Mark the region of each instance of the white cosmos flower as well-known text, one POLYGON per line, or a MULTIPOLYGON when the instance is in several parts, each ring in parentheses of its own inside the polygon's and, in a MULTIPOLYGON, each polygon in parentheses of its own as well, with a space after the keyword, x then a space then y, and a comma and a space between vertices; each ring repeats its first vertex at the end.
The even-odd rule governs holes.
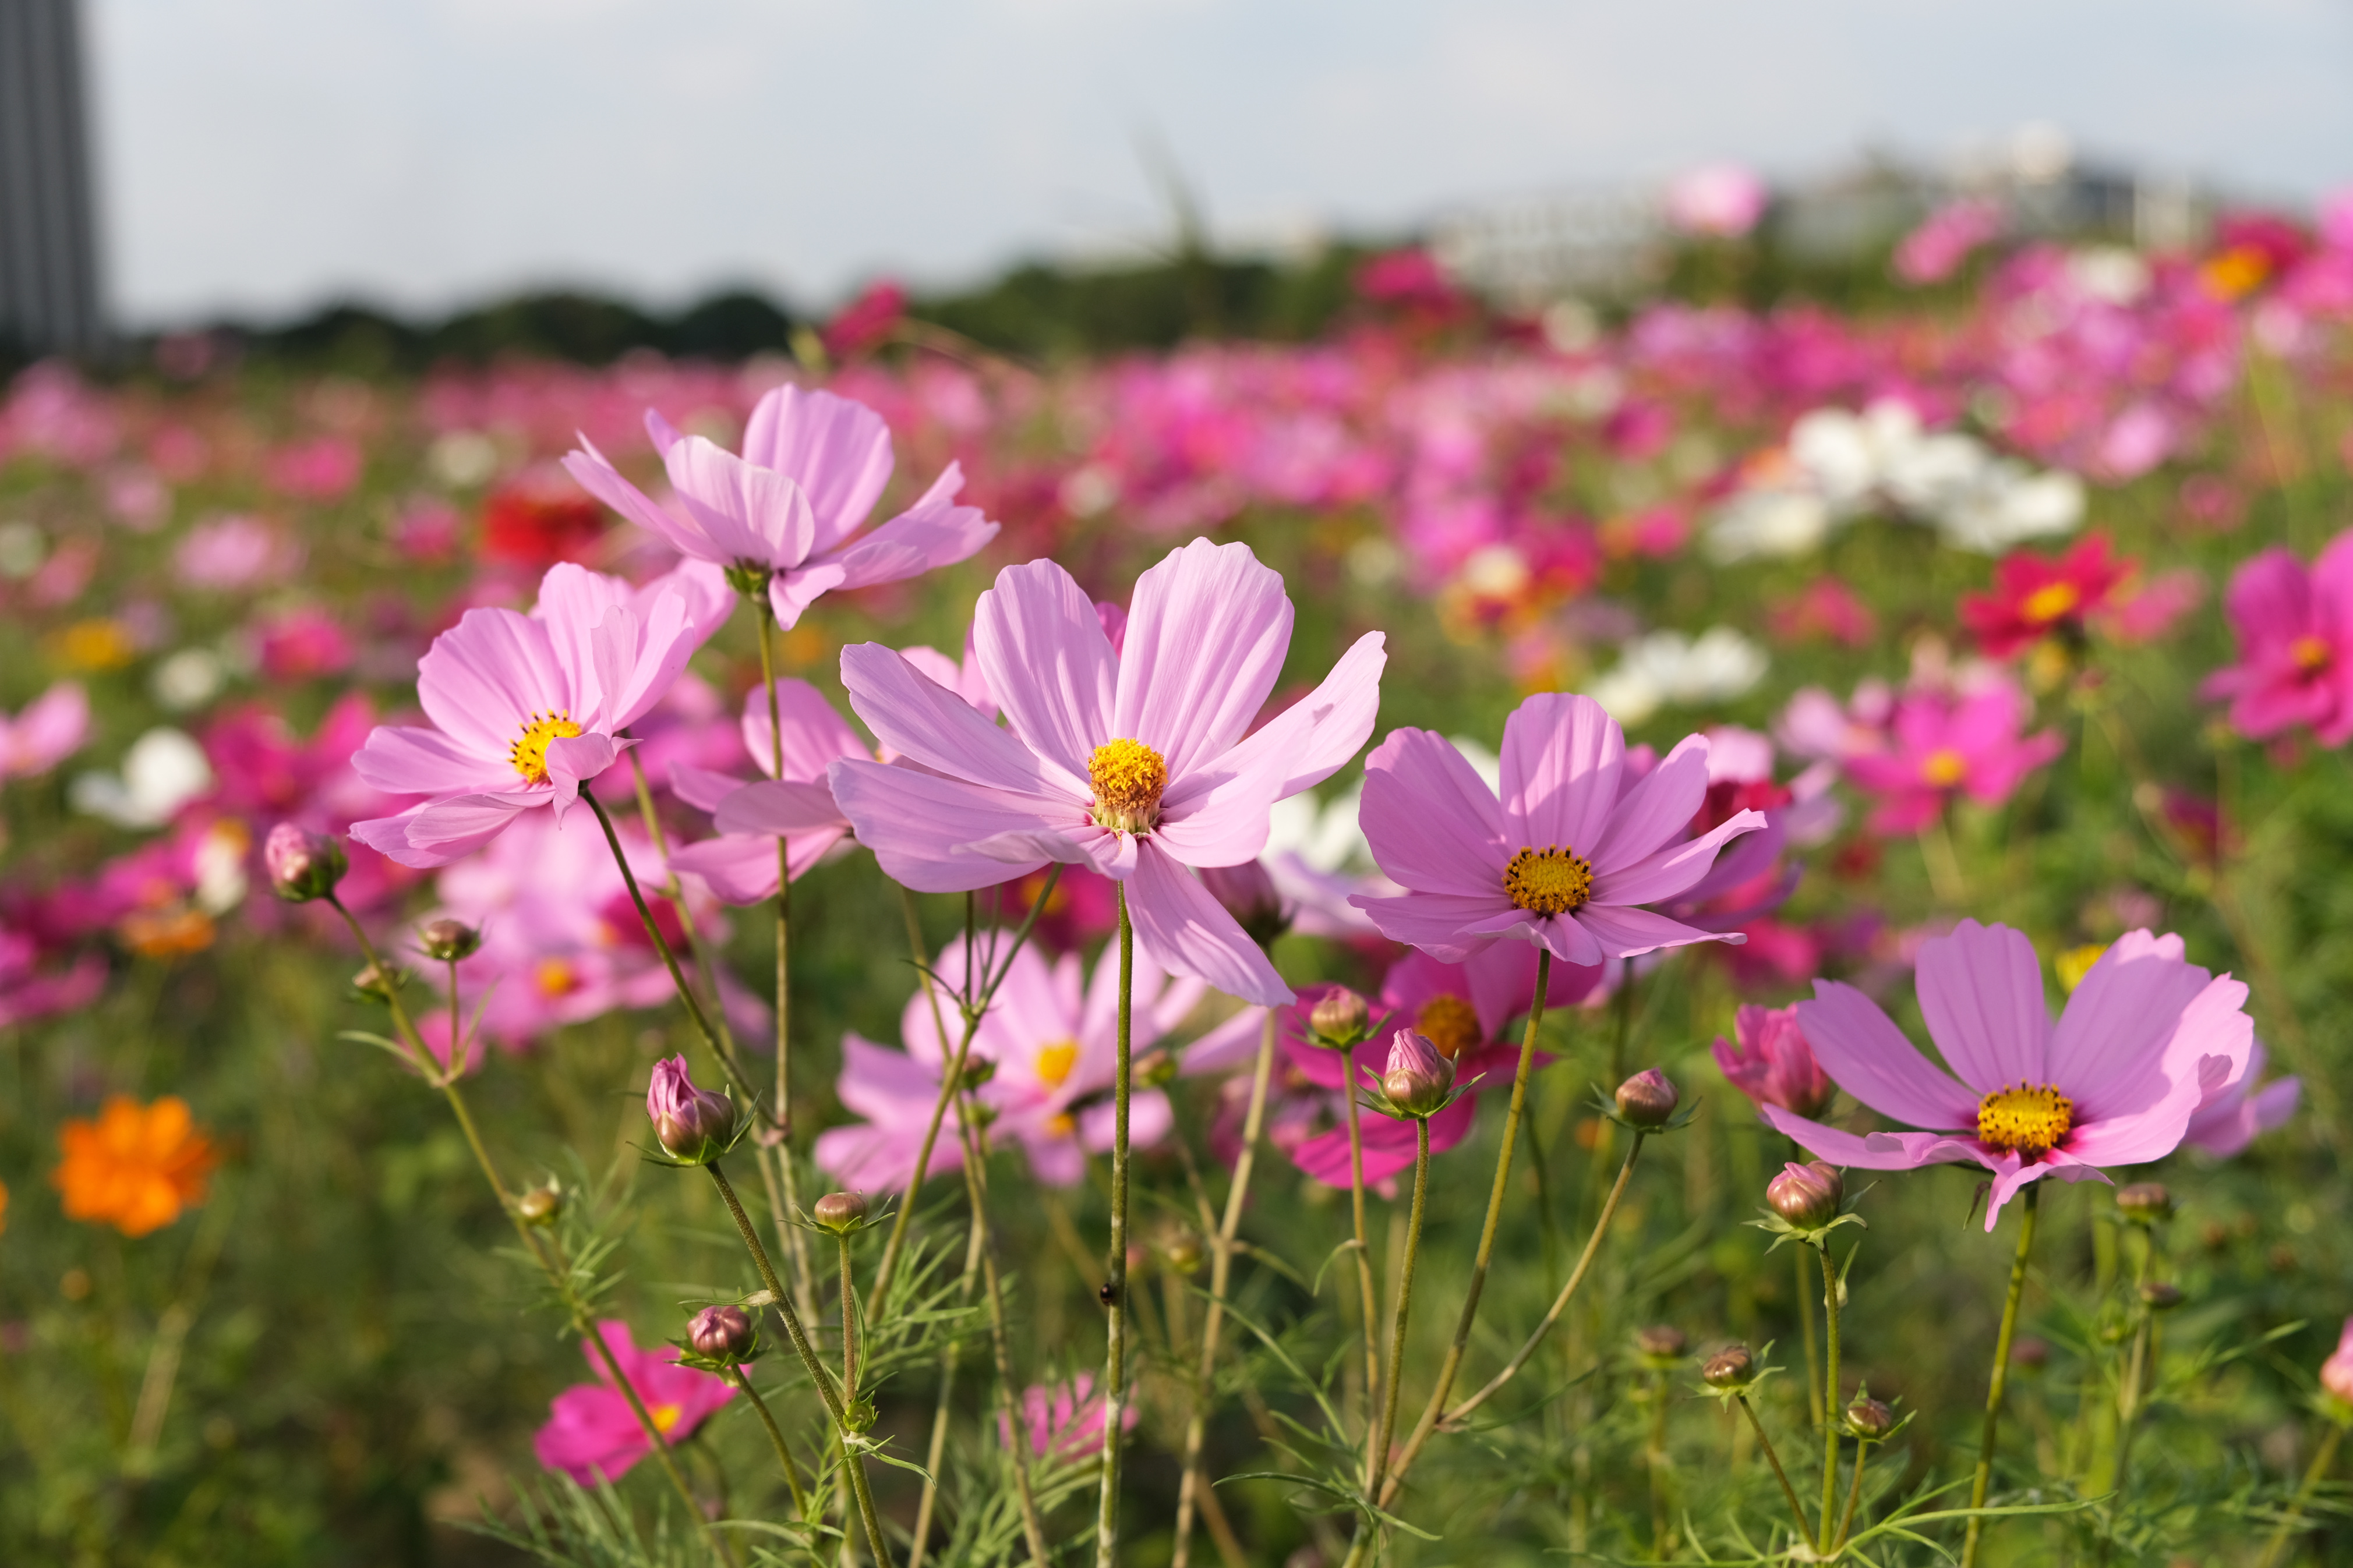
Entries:
POLYGON ((182 806, 212 788, 214 775, 201 746, 183 731, 161 726, 141 735, 125 754, 120 775, 93 771, 79 774, 69 787, 69 800, 75 809, 127 828, 150 828, 167 824, 182 806))
POLYGON ((1694 640, 1675 630, 1654 631, 1624 646, 1619 665, 1590 685, 1587 692, 1622 725, 1638 725, 1662 707, 1704 705, 1736 697, 1753 688, 1767 670, 1769 659, 1761 648, 1731 627, 1716 626, 1694 640))

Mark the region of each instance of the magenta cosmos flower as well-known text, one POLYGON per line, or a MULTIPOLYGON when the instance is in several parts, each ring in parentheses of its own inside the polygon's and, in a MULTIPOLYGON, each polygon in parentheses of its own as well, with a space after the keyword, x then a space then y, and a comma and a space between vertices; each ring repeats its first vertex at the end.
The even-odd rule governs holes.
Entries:
MULTIPOLYGON (((584 1345, 583 1350, 599 1381, 567 1389, 554 1399, 549 1421, 535 1434, 534 1451, 543 1467, 562 1472, 585 1488, 618 1479, 650 1451, 650 1444, 623 1393, 611 1384, 603 1360, 584 1345)), ((597 1331, 658 1428, 670 1442, 683 1439, 734 1395, 734 1389, 716 1375, 675 1364, 676 1353, 637 1349, 627 1322, 616 1320, 599 1322, 597 1331)))
POLYGON ((1676 897, 1707 875, 1723 843, 1766 826, 1763 814, 1742 809, 1704 835, 1685 837, 1708 789, 1708 740, 1691 735, 1640 780, 1630 776, 1621 729, 1591 698, 1548 692, 1527 698, 1506 721, 1501 756, 1501 800, 1451 743, 1432 731, 1405 728, 1392 732, 1369 757, 1360 819, 1376 862, 1409 891, 1397 898, 1355 896, 1384 934, 1456 963, 1504 936, 1536 943, 1565 963, 1586 965, 1703 941, 1740 942, 1739 934, 1704 931, 1637 906, 1676 897))
POLYGON ((1736 1011, 1736 1044, 1717 1036, 1713 1046, 1714 1057, 1727 1080, 1760 1106, 1772 1105, 1805 1117, 1817 1117, 1830 1106, 1837 1087, 1817 1061, 1799 1023, 1795 1006, 1775 1009, 1744 1005, 1736 1011))
POLYGON ((729 601, 707 568, 683 568, 641 588, 568 563, 546 573, 536 608, 528 616, 500 608, 475 608, 437 639, 419 664, 418 695, 432 728, 379 726, 353 757, 353 768, 366 784, 385 793, 429 797, 401 815, 354 823, 351 836, 406 866, 442 866, 490 842, 523 811, 552 805, 559 821, 584 784, 609 767, 630 743, 620 731, 656 703, 723 617, 729 601))
POLYGON ((2064 746, 2060 736, 2049 731, 2028 738, 2021 733, 2031 714, 2025 693, 2006 675, 1989 675, 1979 685, 1952 693, 1923 689, 1899 698, 1892 718, 1887 750, 1850 756, 1843 764, 1850 780, 1882 799, 1868 826, 1882 835, 1910 834, 1928 826, 1954 795, 1962 795, 1987 805, 2005 801, 2027 773, 2053 759, 2064 746))
POLYGON ((2242 735, 2263 740, 2299 724, 2310 727, 2322 745, 2336 747, 2353 738, 2353 531, 2347 531, 2326 547, 2309 572, 2284 548, 2265 550, 2237 569, 2225 597, 2225 609, 2239 644, 2240 661, 2210 676, 2200 689, 2204 697, 2231 700, 2230 722, 2242 735))
POLYGON ((2245 1077, 2253 1037, 2242 984, 2186 963, 2180 937, 2134 931, 2113 943, 2071 994, 2055 1026, 2047 1013, 2041 968, 2031 943, 2014 929, 1964 921, 1950 936, 1924 942, 1916 962, 1917 994, 1929 1034, 1952 1072, 1932 1066, 1873 1001, 1845 984, 1816 981, 1816 999, 1797 1004, 1799 1022, 1819 1061, 1846 1092, 1878 1113, 1924 1131, 1849 1133, 1767 1103, 1759 1109, 1767 1123, 1833 1164, 1902 1170, 1939 1163, 1975 1161, 1994 1173, 1986 1226, 1990 1231, 2002 1205, 2026 1184, 2052 1174, 2066 1180, 2105 1179, 2098 1166, 2145 1164, 2174 1151, 2200 1107, 2245 1077))
POLYGON ((667 470, 676 504, 665 509, 628 481, 586 437, 563 464, 596 498, 692 559, 768 574, 769 602, 779 624, 787 628, 823 593, 903 580, 971 557, 999 531, 977 508, 955 504, 964 482, 954 462, 908 510, 875 529, 859 532, 892 477, 893 460, 888 426, 871 408, 829 393, 784 385, 763 395, 749 416, 740 458, 700 436, 683 436, 650 409, 646 425, 667 470))
POLYGON ((1003 729, 895 652, 874 643, 844 648, 840 668, 853 707, 881 742, 913 766, 840 760, 830 770, 835 798, 889 876, 919 891, 965 891, 1017 879, 1052 862, 1083 864, 1124 884, 1139 947, 1167 973, 1199 978, 1244 1000, 1281 1004, 1292 995, 1259 948, 1187 868, 1228 867, 1256 858, 1266 842, 1271 804, 1322 782, 1355 754, 1371 731, 1385 658, 1380 633, 1361 637, 1311 695, 1244 736, 1274 687, 1289 647, 1293 613, 1278 574, 1258 563, 1246 545, 1194 541, 1140 575, 1121 647, 1115 651, 1096 608, 1065 570, 1049 560, 1006 569, 977 603, 973 642, 987 688, 1010 724, 1003 729))

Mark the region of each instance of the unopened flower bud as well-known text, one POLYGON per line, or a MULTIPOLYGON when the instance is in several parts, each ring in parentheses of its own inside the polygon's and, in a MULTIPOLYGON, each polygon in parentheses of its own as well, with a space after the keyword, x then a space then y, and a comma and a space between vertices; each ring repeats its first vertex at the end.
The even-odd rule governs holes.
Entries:
POLYGON ((1628 1079, 1617 1089, 1615 1099, 1619 1114, 1627 1123, 1640 1130, 1662 1128, 1672 1116, 1680 1099, 1679 1089, 1658 1069, 1652 1067, 1628 1079))
POLYGON ((1874 1441, 1885 1437, 1894 1427, 1894 1413, 1887 1405, 1876 1399, 1859 1395, 1845 1412, 1845 1425, 1857 1438, 1874 1441))
POLYGON ((1308 1026, 1314 1043, 1334 1049, 1346 1049, 1365 1040, 1370 1022, 1369 1006, 1362 995, 1346 987, 1335 985, 1326 990, 1309 1010, 1308 1026))
POLYGON ((1269 945, 1288 929, 1292 919, 1262 862, 1252 859, 1235 866, 1200 868, 1198 875, 1203 887, 1223 906, 1252 940, 1263 947, 1269 945))
POLYGON ((2028 1370, 2039 1370, 2048 1365, 2052 1353, 2052 1348, 2046 1341, 2030 1336, 2021 1336, 2014 1343, 2012 1353, 2012 1363, 2028 1370))
POLYGON ((426 923, 418 931, 420 946, 427 957, 444 963, 462 961, 480 950, 482 939, 480 930, 453 918, 443 917, 426 923))
POLYGON ((869 1205, 861 1194, 845 1192, 833 1192, 819 1197, 812 1208, 812 1218, 818 1226, 839 1235, 846 1235, 859 1228, 868 1216, 869 1205))
POLYGON ((2353 1406, 2353 1318, 2348 1318, 2341 1332, 2338 1346, 2319 1368, 2319 1382, 2325 1392, 2345 1405, 2353 1406))
POLYGON ((685 1163, 708 1163, 723 1152, 734 1131, 735 1113, 732 1101, 722 1093, 700 1089, 691 1083, 683 1056, 658 1062, 652 1070, 646 1106, 658 1142, 674 1158, 685 1163))
POLYGON ((751 1352, 756 1337, 751 1318, 743 1308, 733 1305, 714 1305, 703 1308, 691 1318, 687 1335, 690 1347, 697 1354, 714 1361, 740 1361, 751 1352))
POLYGON ((2183 1299, 2183 1293, 2178 1286, 2166 1281, 2147 1281, 2139 1287, 2139 1295, 2143 1303, 2154 1310, 2166 1310, 2179 1306, 2183 1299))
POLYGON ((2115 1198, 2117 1208, 2129 1220, 2137 1224, 2147 1225, 2171 1218, 2173 1205, 2168 1187, 2158 1182, 2132 1183, 2117 1190, 2115 1198))
POLYGON ((1824 1162, 1817 1161, 1803 1164, 1789 1163, 1767 1185, 1767 1201, 1773 1212, 1792 1226, 1807 1230, 1817 1230, 1837 1219, 1843 1198, 1843 1179, 1837 1168, 1824 1162))
POLYGON ((1185 1226, 1171 1226, 1158 1237, 1158 1246, 1168 1267, 1176 1274, 1187 1276, 1197 1272, 1203 1259, 1200 1235, 1191 1227, 1185 1226))
POLYGON ((1682 1358, 1689 1342, 1683 1331, 1669 1325, 1656 1325, 1639 1330, 1635 1335, 1637 1352, 1647 1361, 1656 1363, 1671 1363, 1682 1358))
POLYGON ((1174 1056, 1167 1051, 1156 1048, 1145 1052, 1134 1058, 1132 1070, 1135 1084, 1147 1089, 1164 1089, 1177 1079, 1179 1065, 1174 1056))
POLYGON ((265 842, 263 860, 273 889, 280 899, 297 903, 330 896, 348 869, 348 858, 336 839, 309 831, 291 822, 281 822, 273 828, 265 842))
POLYGON ((850 1403, 845 1407, 843 1424, 850 1432, 862 1433, 871 1429, 877 1418, 877 1407, 871 1400, 861 1398, 850 1403))
POLYGON ((1396 1031, 1385 1067, 1382 1088, 1388 1100, 1402 1114, 1423 1120, 1443 1107, 1453 1080, 1453 1066, 1428 1038, 1409 1028, 1396 1031))
POLYGON ((961 1075, 960 1088, 966 1092, 976 1091, 991 1081, 997 1072, 997 1065, 992 1058, 975 1055, 968 1056, 961 1075))
POLYGON ((1744 1389, 1755 1380, 1756 1372, 1753 1354, 1745 1344, 1736 1343, 1725 1348, 1709 1358, 1703 1366, 1702 1379, 1709 1387, 1734 1391, 1744 1389))
POLYGON ((565 1203, 565 1192, 553 1181, 523 1192, 515 1201, 516 1213, 525 1223, 534 1226, 549 1226, 560 1215, 565 1203))
POLYGON ((387 1002, 404 978, 398 970, 380 963, 370 963, 353 975, 351 984, 353 993, 362 999, 387 1002))

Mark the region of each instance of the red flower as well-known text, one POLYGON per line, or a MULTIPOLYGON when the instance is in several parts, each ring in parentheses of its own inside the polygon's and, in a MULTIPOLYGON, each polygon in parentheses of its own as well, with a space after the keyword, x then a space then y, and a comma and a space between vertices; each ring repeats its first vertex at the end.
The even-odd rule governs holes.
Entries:
POLYGON ((2008 658, 2055 631, 2079 631, 2088 619, 2117 605, 2117 589, 2136 569, 2133 560, 2110 556, 2106 537, 2094 533, 2057 560, 2014 551, 1997 564, 1993 593, 1963 596, 1959 618, 1991 658, 2008 658))
POLYGON ((553 485, 528 481, 501 488, 488 498, 482 516, 482 553, 491 560, 540 572, 560 562, 586 558, 605 531, 604 514, 595 500, 553 485))

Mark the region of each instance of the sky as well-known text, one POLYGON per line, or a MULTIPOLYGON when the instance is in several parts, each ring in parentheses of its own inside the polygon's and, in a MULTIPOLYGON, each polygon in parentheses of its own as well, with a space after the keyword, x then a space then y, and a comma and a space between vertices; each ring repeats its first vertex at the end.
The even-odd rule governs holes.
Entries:
POLYGON ((86 0, 111 299, 132 328, 237 315, 269 321, 345 298, 428 312, 540 286, 589 287, 664 308, 739 283, 818 310, 883 274, 934 287, 973 281, 1020 258, 1143 251, 1169 226, 1155 165, 1179 170, 1222 241, 1243 246, 1329 233, 1400 234, 1448 209, 1488 200, 1656 179, 1701 162, 1734 159, 1785 179, 1832 170, 1871 148, 1938 159, 2038 122, 2059 126, 2084 153, 2293 205, 2353 180, 2353 0, 86 0))

